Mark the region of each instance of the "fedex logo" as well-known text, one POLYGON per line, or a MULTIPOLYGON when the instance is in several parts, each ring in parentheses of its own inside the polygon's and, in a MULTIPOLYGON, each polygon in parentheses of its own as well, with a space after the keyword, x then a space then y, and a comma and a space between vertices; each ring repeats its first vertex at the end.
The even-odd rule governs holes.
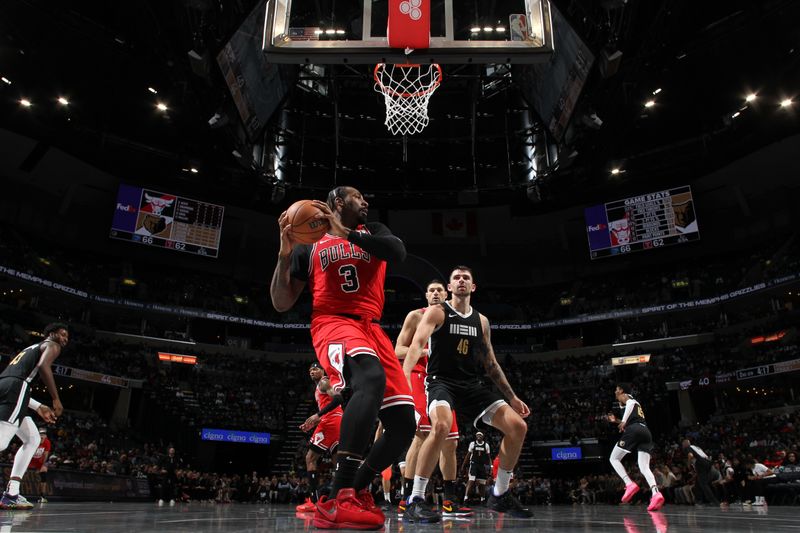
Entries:
POLYGON ((125 205, 121 203, 118 202, 116 205, 116 210, 131 213, 136 212, 135 206, 131 205, 125 205))
POLYGON ((608 227, 607 224, 601 223, 600 224, 592 225, 588 225, 587 227, 587 231, 590 232, 594 232, 602 230, 607 230, 608 227))

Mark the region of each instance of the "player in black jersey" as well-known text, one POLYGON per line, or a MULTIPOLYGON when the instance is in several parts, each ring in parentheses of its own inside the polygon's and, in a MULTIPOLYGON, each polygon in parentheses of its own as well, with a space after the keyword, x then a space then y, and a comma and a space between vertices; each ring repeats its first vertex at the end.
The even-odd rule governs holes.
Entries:
POLYGON ((486 481, 489 477, 491 465, 491 454, 489 443, 485 441, 483 432, 478 431, 475 435, 475 440, 470 443, 467 454, 462 465, 462 471, 469 461, 468 480, 465 491, 464 498, 464 502, 467 502, 472 487, 477 483, 479 486, 478 491, 482 502, 484 499, 486 481))
POLYGON ((664 505, 664 497, 659 491, 653 474, 650 468, 650 452, 653 447, 652 435, 647 427, 643 410, 639 402, 634 399, 631 393, 633 387, 627 383, 621 383, 616 386, 615 396, 619 406, 625 408, 619 420, 613 413, 609 413, 609 421, 617 423, 622 436, 610 455, 610 463, 625 484, 625 492, 622 498, 623 503, 629 502, 639 490, 639 486, 631 480, 621 462, 622 458, 633 451, 638 451, 638 465, 652 492, 648 511, 658 510, 664 505))
POLYGON ((46 326, 44 330, 45 340, 24 349, 12 359, 6 368, 0 375, 0 451, 5 450, 15 435, 22 441, 22 445, 16 453, 8 485, 0 500, 0 509, 29 509, 34 506, 19 494, 20 481, 40 443, 39 431, 28 413, 29 408, 35 410, 47 423, 53 423, 63 410, 50 366, 70 339, 66 324, 55 323, 46 326), (53 401, 53 410, 30 397, 31 383, 39 371, 53 401))
POLYGON ((481 422, 493 426, 505 435, 500 448, 500 467, 495 485, 489 500, 489 507, 498 512, 509 512, 518 517, 532 517, 532 513, 523 507, 508 489, 512 473, 520 454, 527 428, 524 418, 530 414, 530 408, 514 393, 496 359, 491 343, 489 320, 470 306, 471 293, 476 289, 471 268, 459 265, 450 274, 448 289, 451 293, 451 299, 442 304, 429 307, 418 326, 403 365, 405 375, 409 379, 426 343, 430 338, 427 382, 428 412, 432 427, 430 435, 423 444, 418 457, 411 501, 404 516, 405 520, 419 522, 436 522, 440 516, 424 504, 424 491, 438 459, 442 445, 449 433, 454 409, 460 414, 473 420, 476 427, 481 422), (495 383, 505 399, 489 389, 479 379, 484 372, 495 383), (478 364, 484 371, 479 373, 478 364))

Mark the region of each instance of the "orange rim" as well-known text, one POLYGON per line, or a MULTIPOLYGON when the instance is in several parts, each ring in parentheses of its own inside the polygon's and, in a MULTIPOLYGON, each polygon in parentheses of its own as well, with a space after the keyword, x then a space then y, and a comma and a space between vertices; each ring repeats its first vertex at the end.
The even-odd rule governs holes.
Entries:
MULTIPOLYGON (((375 65, 374 74, 374 79, 381 89, 381 91, 392 96, 397 96, 403 98, 407 98, 420 97, 435 91, 441 83, 442 71, 440 64, 433 64, 438 72, 435 82, 428 88, 424 90, 412 93, 404 92, 398 92, 391 88, 385 86, 382 82, 379 75, 379 70, 387 65, 384 63, 379 63, 375 65)), ((421 64, 409 64, 394 64, 395 67, 404 68, 420 68, 421 64)))

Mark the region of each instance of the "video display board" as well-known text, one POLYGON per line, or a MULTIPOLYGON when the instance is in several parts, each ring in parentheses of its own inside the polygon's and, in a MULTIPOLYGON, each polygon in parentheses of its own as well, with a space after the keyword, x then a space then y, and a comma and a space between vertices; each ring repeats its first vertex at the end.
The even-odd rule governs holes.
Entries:
POLYGON ((700 240, 699 229, 691 189, 689 185, 650 193, 585 208, 585 219, 591 259, 612 256, 700 240))
POLYGON ((110 234, 111 238, 211 257, 218 257, 224 207, 217 205, 149 189, 120 184, 110 234))

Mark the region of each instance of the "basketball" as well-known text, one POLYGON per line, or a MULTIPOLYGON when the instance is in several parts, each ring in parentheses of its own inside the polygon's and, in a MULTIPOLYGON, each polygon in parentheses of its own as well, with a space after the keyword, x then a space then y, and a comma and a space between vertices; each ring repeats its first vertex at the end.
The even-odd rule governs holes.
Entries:
POLYGON ((312 200, 299 200, 291 205, 287 211, 287 216, 291 229, 293 239, 297 242, 304 244, 312 244, 318 241, 329 229, 330 225, 327 219, 323 218, 314 218, 323 211, 314 206, 312 200))

